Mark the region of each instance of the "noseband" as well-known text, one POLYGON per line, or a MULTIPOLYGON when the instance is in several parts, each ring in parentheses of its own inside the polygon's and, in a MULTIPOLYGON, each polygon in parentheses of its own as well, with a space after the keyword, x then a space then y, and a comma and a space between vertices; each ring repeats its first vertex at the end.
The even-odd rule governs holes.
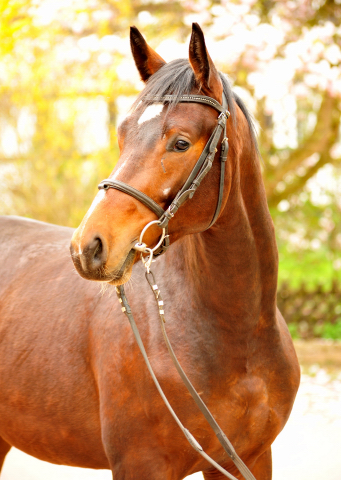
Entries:
POLYGON ((211 221, 207 229, 211 227, 216 221, 220 212, 223 198, 225 171, 225 164, 228 152, 228 140, 226 136, 226 122, 230 114, 225 94, 223 94, 223 106, 213 98, 205 96, 195 95, 181 95, 179 99, 173 95, 168 95, 157 97, 144 97, 143 100, 154 103, 168 103, 175 100, 181 103, 198 103, 208 105, 219 112, 218 122, 204 148, 200 156, 186 181, 173 200, 168 208, 164 210, 153 200, 144 193, 123 182, 117 180, 107 179, 103 180, 97 188, 106 190, 112 188, 130 195, 142 203, 155 213, 158 218, 157 224, 165 233, 164 238, 161 244, 157 249, 153 250, 153 257, 158 256, 165 252, 169 246, 168 223, 174 216, 177 211, 187 200, 192 198, 203 179, 212 167, 213 161, 217 150, 217 146, 223 132, 223 138, 221 142, 220 165, 220 176, 218 200, 215 212, 211 221))

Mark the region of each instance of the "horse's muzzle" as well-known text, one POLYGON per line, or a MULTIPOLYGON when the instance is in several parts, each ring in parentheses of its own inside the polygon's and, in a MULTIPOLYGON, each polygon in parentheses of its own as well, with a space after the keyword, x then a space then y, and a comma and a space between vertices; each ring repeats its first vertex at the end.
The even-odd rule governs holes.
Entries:
POLYGON ((108 255, 108 250, 105 242, 97 233, 87 244, 82 250, 76 248, 72 239, 70 249, 72 259, 78 272, 82 277, 93 280, 103 281, 105 276, 105 266, 108 255))

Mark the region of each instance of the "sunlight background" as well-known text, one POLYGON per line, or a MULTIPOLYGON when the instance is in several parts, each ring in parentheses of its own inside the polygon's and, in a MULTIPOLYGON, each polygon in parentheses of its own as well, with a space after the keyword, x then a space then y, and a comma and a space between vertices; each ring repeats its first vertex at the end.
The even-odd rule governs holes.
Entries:
MULTIPOLYGON (((339 346, 341 337, 341 145, 340 139, 341 97, 341 0, 285 0, 269 1, 243 0, 123 0, 0 0, 0 214, 17 214, 48 222, 76 227, 91 204, 100 180, 109 176, 119 156, 116 130, 143 86, 132 60, 129 43, 129 25, 137 25, 149 43, 167 61, 187 56, 192 21, 198 22, 204 30, 208 49, 217 67, 228 75, 234 90, 244 101, 254 116, 262 159, 263 175, 269 206, 276 228, 280 259, 278 302, 294 339, 332 341, 339 346)), ((309 376, 305 381, 303 390, 287 427, 274 444, 274 479, 295 478, 317 480, 323 475, 332 480, 341 478, 338 456, 333 447, 341 448, 340 419, 336 414, 330 421, 305 404, 307 394, 311 402, 317 396, 328 409, 331 404, 309 376), (331 449, 323 448, 324 462, 314 438, 322 438, 331 449), (327 474, 324 463, 332 466, 327 474)), ((109 473, 78 470, 43 463, 12 450, 0 480, 62 478, 110 478, 109 473)), ((339 387, 337 382, 335 404, 341 408, 339 387)), ((340 363, 334 375, 339 383, 340 363)))
POLYGON ((99 180, 108 176, 118 158, 116 128, 143 86, 131 57, 129 41, 129 26, 134 24, 140 28, 150 44, 167 61, 187 56, 191 22, 199 22, 204 30, 208 49, 217 66, 226 73, 255 118, 264 165, 264 179, 270 208, 276 227, 281 262, 280 279, 297 288, 304 280, 312 290, 320 282, 328 289, 334 280, 341 281, 341 264, 339 256, 341 241, 339 180, 341 151, 340 137, 341 53, 341 6, 338 1, 288 1, 264 2, 252 0, 227 1, 223 0, 150 1, 84 0, 61 1, 45 0, 3 0, 0 5, 1 20, 0 39, 0 214, 14 213, 58 224, 77 226, 91 203, 99 180), (292 272, 291 267, 298 257, 300 268, 292 272))

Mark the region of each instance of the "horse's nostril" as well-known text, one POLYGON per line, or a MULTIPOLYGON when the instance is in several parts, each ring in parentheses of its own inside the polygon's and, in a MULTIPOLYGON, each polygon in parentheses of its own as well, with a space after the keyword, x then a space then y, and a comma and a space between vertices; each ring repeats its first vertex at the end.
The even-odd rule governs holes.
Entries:
POLYGON ((103 245, 101 239, 98 237, 97 236, 94 240, 97 244, 95 247, 93 256, 94 258, 94 260, 101 260, 101 258, 103 250, 103 245))
POLYGON ((79 262, 81 263, 83 271, 92 272, 99 270, 104 265, 106 261, 107 251, 105 243, 99 235, 97 235, 90 241, 83 251, 79 256, 79 262))

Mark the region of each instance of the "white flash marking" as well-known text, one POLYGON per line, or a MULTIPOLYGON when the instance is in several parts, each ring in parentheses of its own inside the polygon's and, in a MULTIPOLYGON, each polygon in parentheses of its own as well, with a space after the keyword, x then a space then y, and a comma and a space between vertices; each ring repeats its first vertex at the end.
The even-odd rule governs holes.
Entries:
POLYGON ((164 188, 163 193, 165 196, 170 192, 171 188, 170 187, 165 189, 164 188))
POLYGON ((112 176, 112 179, 117 179, 117 177, 121 172, 124 169, 125 165, 126 162, 124 161, 117 169, 112 176))
POLYGON ((154 104, 149 106, 148 106, 142 114, 138 121, 138 125, 140 125, 147 121, 148 121, 156 117, 161 114, 162 111, 164 106, 163 104, 154 104))
MULTIPOLYGON (((83 223, 84 221, 80 235, 80 239, 81 241, 86 224, 87 223, 89 218, 96 208, 100 202, 104 199, 106 192, 105 190, 100 190, 95 197, 91 205, 84 218, 83 223)), ((78 255, 82 254, 82 250, 79 241, 79 246, 78 255)))
POLYGON ((93 212, 99 203, 104 199, 106 192, 107 191, 103 189, 99 191, 95 197, 86 215, 86 217, 90 216, 93 212))

